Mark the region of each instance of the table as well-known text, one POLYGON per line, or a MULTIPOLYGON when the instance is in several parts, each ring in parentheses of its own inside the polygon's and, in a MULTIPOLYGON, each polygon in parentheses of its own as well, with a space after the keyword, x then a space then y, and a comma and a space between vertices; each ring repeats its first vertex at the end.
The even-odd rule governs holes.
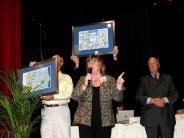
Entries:
MULTIPOLYGON (((112 130, 111 138, 147 138, 146 134, 145 129, 140 123, 140 117, 134 117, 130 118, 129 124, 116 124, 114 128, 112 130)), ((184 138, 184 114, 179 114, 177 115, 176 116, 176 123, 175 127, 174 138, 184 138)), ((78 126, 72 126, 71 129, 71 138, 79 138, 78 126)))

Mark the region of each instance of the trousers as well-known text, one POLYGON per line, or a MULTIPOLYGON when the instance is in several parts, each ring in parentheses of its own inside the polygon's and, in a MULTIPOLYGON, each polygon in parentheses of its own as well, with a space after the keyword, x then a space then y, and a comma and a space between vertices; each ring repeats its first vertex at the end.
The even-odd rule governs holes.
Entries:
POLYGON ((41 134, 41 138, 70 138, 71 132, 71 122, 70 113, 68 105, 58 105, 60 106, 56 106, 50 107, 44 106, 41 111, 41 117, 42 119, 41 124, 41 128, 40 130, 41 134))

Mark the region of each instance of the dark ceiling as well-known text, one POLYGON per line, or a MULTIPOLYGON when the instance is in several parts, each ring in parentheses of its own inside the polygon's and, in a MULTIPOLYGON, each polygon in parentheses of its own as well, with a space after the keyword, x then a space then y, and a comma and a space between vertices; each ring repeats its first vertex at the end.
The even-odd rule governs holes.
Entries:
MULTIPOLYGON (((102 1, 100 2, 96 0, 92 1, 84 1, 80 0, 76 1, 65 1, 33 0, 29 0, 25 1, 22 1, 22 64, 28 64, 25 62, 31 60, 31 58, 39 60, 38 58, 42 55, 44 59, 49 57, 54 52, 58 52, 58 50, 63 53, 70 53, 72 45, 72 29, 71 29, 73 25, 81 25, 106 20, 116 20, 116 45, 125 46, 121 39, 123 39, 130 34, 130 31, 136 31, 142 27, 143 31, 149 35, 141 39, 146 39, 147 43, 156 50, 156 49, 160 44, 165 50, 165 43, 168 46, 176 44, 181 42, 182 38, 178 34, 183 32, 183 24, 184 8, 182 7, 183 3, 182 0, 146 0, 146 2, 139 2, 132 0, 120 2, 112 1, 113 2, 102 1)), ((137 34, 133 34, 135 38, 137 34)), ((127 38, 126 40, 131 38, 127 38)))

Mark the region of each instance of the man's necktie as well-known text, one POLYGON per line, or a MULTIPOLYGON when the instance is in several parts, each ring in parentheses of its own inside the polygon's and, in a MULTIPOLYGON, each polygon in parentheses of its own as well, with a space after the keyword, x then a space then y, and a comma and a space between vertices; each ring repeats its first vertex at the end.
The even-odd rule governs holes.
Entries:
POLYGON ((153 80, 154 84, 157 84, 155 85, 159 84, 159 80, 157 76, 158 75, 154 75, 153 80))

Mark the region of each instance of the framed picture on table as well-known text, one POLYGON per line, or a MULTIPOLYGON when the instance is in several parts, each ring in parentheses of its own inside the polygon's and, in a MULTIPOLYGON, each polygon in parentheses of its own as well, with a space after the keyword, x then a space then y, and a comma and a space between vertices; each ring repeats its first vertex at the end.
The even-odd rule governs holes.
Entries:
POLYGON ((40 94, 45 94, 58 93, 58 83, 57 66, 57 58, 55 59, 50 59, 39 63, 29 67, 21 68, 18 71, 18 78, 21 85, 26 86, 31 88, 30 92, 30 96, 32 96, 40 94))
POLYGON ((112 54, 113 52, 113 47, 115 43, 115 21, 113 20, 109 21, 104 21, 91 24, 82 26, 73 26, 72 29, 72 54, 77 56, 81 56, 96 55, 112 54))

